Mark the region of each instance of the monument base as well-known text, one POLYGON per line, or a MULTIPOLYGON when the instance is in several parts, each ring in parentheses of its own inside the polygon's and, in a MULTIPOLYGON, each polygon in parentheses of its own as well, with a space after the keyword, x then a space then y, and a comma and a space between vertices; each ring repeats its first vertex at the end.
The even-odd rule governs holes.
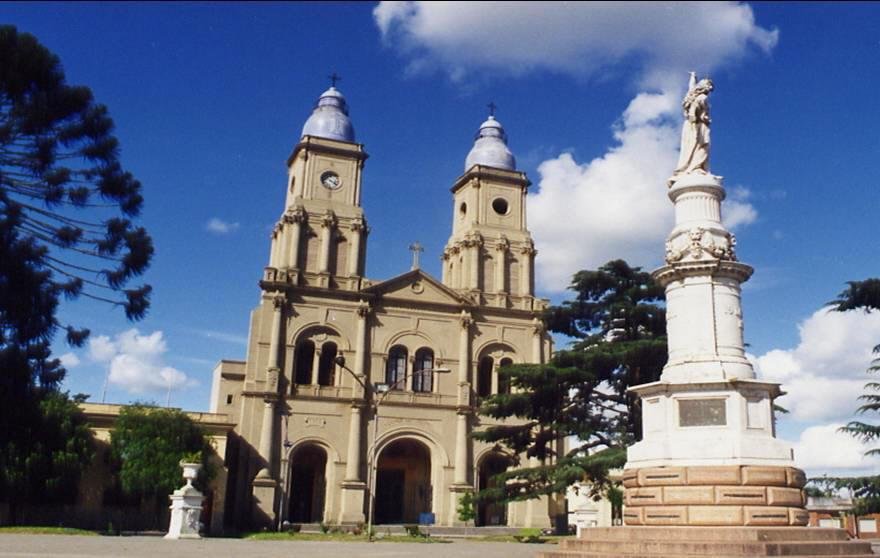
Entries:
POLYGON ((793 467, 776 467, 741 465, 724 466, 693 466, 630 468, 624 471, 625 504, 624 518, 626 525, 755 526, 804 526, 808 520, 802 488, 806 482, 803 472, 793 467))
POLYGON ((870 542, 851 540, 845 530, 834 528, 778 527, 634 527, 591 528, 584 529, 579 538, 572 538, 561 541, 558 550, 538 553, 538 558, 621 558, 626 557, 655 558, 677 558, 685 556, 702 556, 715 558, 776 556, 805 557, 809 556, 829 558, 836 557, 877 558, 872 552, 870 542))

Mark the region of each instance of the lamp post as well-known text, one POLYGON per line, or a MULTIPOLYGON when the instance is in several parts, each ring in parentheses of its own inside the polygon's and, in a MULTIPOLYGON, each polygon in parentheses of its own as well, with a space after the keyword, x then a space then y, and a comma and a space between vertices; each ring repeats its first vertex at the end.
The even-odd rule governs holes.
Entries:
MULTIPOLYGON (((376 453, 378 437, 378 411, 379 407, 398 385, 410 378, 412 374, 405 374, 390 384, 376 382, 371 384, 366 383, 345 365, 345 359, 343 355, 338 355, 335 359, 336 364, 351 375, 365 391, 369 393, 370 413, 370 419, 373 423, 373 434, 368 450, 368 480, 367 487, 369 495, 367 526, 368 541, 372 542, 373 536, 372 530, 375 502, 376 472, 376 453)), ((443 374, 452 372, 450 368, 431 368, 415 371, 420 374, 443 374)))

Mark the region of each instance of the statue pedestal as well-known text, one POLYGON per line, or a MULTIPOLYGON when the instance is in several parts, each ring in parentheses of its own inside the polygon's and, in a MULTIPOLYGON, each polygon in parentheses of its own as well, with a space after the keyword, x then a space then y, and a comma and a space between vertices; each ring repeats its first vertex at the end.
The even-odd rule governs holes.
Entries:
POLYGON ((201 538, 200 532, 201 528, 200 517, 204 496, 189 483, 182 488, 177 490, 170 496, 171 502, 171 516, 169 530, 164 539, 197 539, 201 538))
POLYGON ((580 537, 561 540, 558 550, 537 553, 538 558, 575 558, 582 557, 599 558, 650 557, 665 558, 676 556, 704 557, 820 556, 824 558, 843 557, 869 558, 873 556, 870 542, 850 540, 844 529, 793 527, 613 527, 582 529, 580 537))

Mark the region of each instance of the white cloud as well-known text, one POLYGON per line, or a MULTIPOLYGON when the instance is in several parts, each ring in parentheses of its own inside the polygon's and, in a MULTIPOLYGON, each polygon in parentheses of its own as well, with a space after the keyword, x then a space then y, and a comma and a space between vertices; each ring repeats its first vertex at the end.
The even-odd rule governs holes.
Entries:
POLYGON ((734 2, 676 3, 643 3, 636 6, 621 2, 381 2, 372 13, 386 43, 399 50, 411 60, 410 69, 417 71, 444 70, 453 80, 461 80, 477 72, 519 75, 532 70, 547 70, 588 77, 620 62, 633 62, 638 66, 641 83, 649 87, 667 88, 670 72, 693 69, 705 71, 741 57, 751 48, 770 51, 778 40, 778 31, 764 29, 756 25, 749 5, 734 2))
POLYGON ((236 231, 241 225, 237 222, 227 222, 215 217, 208 221, 205 228, 209 232, 220 235, 230 234, 236 231))
POLYGON ((133 328, 117 335, 112 340, 107 336, 96 336, 90 340, 89 351, 92 359, 106 364, 109 368, 109 383, 119 387, 132 394, 155 393, 167 390, 169 386, 173 389, 195 385, 195 381, 179 370, 165 364, 164 359, 168 349, 162 331, 156 331, 148 335, 141 335, 139 331, 133 328))
POLYGON ((71 352, 68 352, 58 357, 60 361, 62 366, 69 369, 79 365, 81 361, 77 355, 71 352))
POLYGON ((849 435, 838 431, 842 423, 833 423, 808 427, 801 432, 799 440, 792 443, 795 454, 795 461, 798 467, 806 470, 809 476, 824 474, 832 476, 850 476, 866 474, 875 474, 880 467, 880 456, 866 457, 864 454, 870 447, 849 435))
POLYGON ((673 95, 640 93, 630 104, 614 131, 615 145, 604 155, 580 165, 569 152, 543 162, 538 169, 540 177, 537 193, 530 195, 528 201, 529 220, 540 255, 536 271, 540 287, 558 292, 568 285, 573 273, 579 269, 596 267, 612 259, 623 257, 635 265, 656 262, 662 252, 663 240, 672 226, 673 211, 666 193, 665 182, 677 160, 677 130, 666 116, 677 102, 673 95))
POLYGON ((857 397, 863 393, 863 386, 869 379, 865 371, 872 361, 872 348, 880 339, 880 313, 848 312, 843 313, 820 309, 799 325, 800 341, 797 347, 790 349, 775 349, 753 359, 760 378, 783 383, 782 388, 788 394, 779 399, 779 403, 790 411, 793 418, 800 421, 824 421, 851 417, 858 405, 857 397))
MULTIPOLYGON (((613 128, 614 143, 604 155, 580 164, 573 153, 563 153, 538 165, 539 190, 529 197, 530 226, 541 254, 536 269, 539 288, 557 292, 564 289, 577 269, 594 268, 617 257, 645 267, 659 262, 665 237, 671 228, 673 214, 664 183, 676 165, 680 125, 680 102, 689 69, 703 74, 746 55, 749 50, 770 51, 777 42, 778 32, 757 27, 750 6, 738 3, 655 3, 651 4, 536 2, 513 3, 497 2, 440 3, 428 2, 381 2, 374 10, 374 18, 387 45, 398 48, 410 61, 410 71, 442 70, 458 83, 474 75, 517 75, 536 70, 548 70, 583 77, 595 76, 615 64, 627 63, 641 88, 613 128)), ((744 196, 725 203, 726 221, 732 227, 753 223, 758 213, 744 196)))
POLYGON ((731 230, 754 223, 757 219, 758 214, 755 208, 747 201, 752 194, 746 187, 738 186, 731 189, 727 192, 727 197, 722 206, 723 222, 724 226, 731 230))

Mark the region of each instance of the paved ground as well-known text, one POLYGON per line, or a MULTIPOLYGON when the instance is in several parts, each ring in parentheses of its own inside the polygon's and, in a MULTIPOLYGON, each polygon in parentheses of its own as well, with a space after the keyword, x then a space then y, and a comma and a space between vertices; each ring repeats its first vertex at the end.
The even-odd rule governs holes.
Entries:
POLYGON ((157 537, 123 537, 2 534, 0 538, 0 558, 35 558, 39 557, 90 558, 106 557, 137 558, 206 556, 213 558, 261 558, 320 557, 324 558, 347 557, 367 558, 394 557, 443 558, 453 556, 457 558, 533 558, 540 549, 547 549, 548 545, 462 541, 447 543, 360 543, 305 541, 251 541, 236 539, 206 539, 194 541, 167 541, 157 537))

